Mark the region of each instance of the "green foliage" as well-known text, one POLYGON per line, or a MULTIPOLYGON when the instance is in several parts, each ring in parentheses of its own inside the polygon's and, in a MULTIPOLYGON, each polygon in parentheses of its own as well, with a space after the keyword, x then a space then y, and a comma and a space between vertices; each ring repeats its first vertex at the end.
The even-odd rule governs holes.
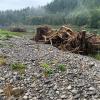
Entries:
POLYGON ((72 1, 74 0, 55 0, 49 4, 46 6, 45 5, 46 10, 52 13, 61 12, 66 12, 67 14, 74 9, 76 8, 74 7, 76 7, 78 3, 77 4, 77 0, 72 1))
POLYGON ((11 38, 13 33, 10 32, 5 30, 0 30, 0 39, 6 39, 11 38))
POLYGON ((32 17, 29 21, 30 24, 35 25, 43 24, 56 25, 60 25, 65 23, 64 15, 60 15, 59 17, 59 14, 54 15, 56 14, 50 14, 49 16, 49 14, 46 16, 40 16, 32 17))
POLYGON ((16 11, 10 10, 4 11, 0 11, 0 24, 2 27, 7 26, 10 24, 16 23, 17 24, 24 23, 22 24, 27 24, 28 22, 28 20, 30 17, 42 15, 44 11, 42 7, 40 8, 34 9, 36 8, 30 8, 29 7, 19 10, 14 10, 16 11))
POLYGON ((100 5, 100 2, 94 1, 96 0, 91 0, 91 2, 88 0, 73 0, 75 1, 71 0, 55 0, 45 6, 45 8, 48 13, 43 16, 37 16, 31 17, 31 20, 30 18, 29 23, 34 25, 34 24, 38 25, 39 24, 46 24, 55 25, 70 24, 81 26, 82 26, 86 25, 92 28, 99 28, 100 24, 99 15, 100 17, 100 12, 95 9, 100 9, 98 5, 98 2, 100 5))
POLYGON ((46 69, 48 69, 50 66, 46 63, 42 63, 40 66, 46 69))
POLYGON ((53 0, 52 2, 43 7, 37 8, 38 9, 28 7, 24 9, 12 11, 12 10, 5 11, 1 11, 0 14, 0 26, 6 26, 10 24, 10 25, 14 23, 17 24, 22 24, 39 25, 44 24, 57 25, 68 24, 72 24, 80 26, 82 26, 86 25, 92 28, 100 28, 100 0, 68 0, 53 0))
POLYGON ((10 34, 6 34, 6 38, 12 38, 12 36, 10 34))
POLYGON ((0 66, 5 65, 6 65, 6 59, 5 61, 4 57, 0 57, 0 66))
POLYGON ((59 64, 58 67, 60 70, 61 71, 65 71, 67 69, 64 67, 67 67, 63 64, 59 64))
POLYGON ((42 63, 44 64, 39 65, 44 68, 44 73, 45 77, 47 77, 51 75, 52 73, 53 75, 53 71, 47 63, 42 63))
POLYGON ((91 16, 90 27, 93 28, 100 28, 100 10, 98 9, 94 10, 91 11, 91 16))
POLYGON ((97 60, 100 60, 100 54, 96 54, 95 57, 97 60))
POLYGON ((80 13, 80 14, 74 17, 69 18, 70 23, 72 23, 72 24, 80 26, 86 25, 90 22, 89 18, 90 20, 89 16, 88 16, 84 14, 80 13))
POLYGON ((45 76, 51 76, 49 75, 53 74, 53 72, 51 68, 48 68, 47 70, 46 68, 44 72, 45 76))
POLYGON ((21 36, 22 34, 18 32, 12 32, 5 30, 1 30, 0 28, 0 39, 8 39, 13 37, 14 36, 21 36))
POLYGON ((25 69, 25 65, 21 63, 15 63, 11 64, 12 71, 13 70, 15 70, 20 71, 25 69))
POLYGON ((98 54, 88 55, 98 60, 100 60, 100 53, 96 53, 98 54))

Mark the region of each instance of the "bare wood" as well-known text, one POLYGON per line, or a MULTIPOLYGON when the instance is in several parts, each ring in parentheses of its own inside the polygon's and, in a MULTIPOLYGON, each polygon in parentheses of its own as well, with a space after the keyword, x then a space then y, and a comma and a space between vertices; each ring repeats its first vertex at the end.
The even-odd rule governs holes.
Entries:
POLYGON ((46 26, 42 27, 44 26, 37 28, 36 41, 43 41, 44 43, 48 43, 64 51, 70 51, 76 53, 89 53, 89 50, 92 48, 97 49, 94 47, 99 47, 100 45, 100 36, 98 36, 95 34, 88 34, 87 35, 86 30, 84 30, 80 32, 76 32, 66 26, 62 26, 59 30, 54 30, 46 26))

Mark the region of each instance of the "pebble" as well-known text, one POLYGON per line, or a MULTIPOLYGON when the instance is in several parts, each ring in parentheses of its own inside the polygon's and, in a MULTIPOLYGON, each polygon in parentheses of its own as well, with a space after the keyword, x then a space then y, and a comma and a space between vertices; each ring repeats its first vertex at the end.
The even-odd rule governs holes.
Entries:
POLYGON ((90 91, 94 91, 96 89, 94 87, 90 87, 89 89, 90 91))
POLYGON ((18 75, 18 72, 15 72, 12 74, 17 75, 18 75))
POLYGON ((49 84, 51 81, 52 80, 45 80, 45 84, 49 84))
POLYGON ((55 90, 57 90, 58 86, 57 88, 57 84, 52 88, 55 90))
POLYGON ((65 99, 66 97, 66 95, 61 95, 61 99, 65 99))
POLYGON ((50 97, 51 100, 54 100, 54 97, 50 97))
POLYGON ((10 79, 10 83, 12 84, 14 80, 12 79, 10 79))
POLYGON ((77 94, 78 90, 74 89, 72 91, 73 94, 77 94))
POLYGON ((2 94, 4 92, 1 88, 0 90, 0 94, 2 94))
POLYGON ((31 94, 29 93, 24 94, 27 96, 28 96, 31 94))
POLYGON ((96 92, 94 91, 90 91, 86 94, 89 95, 96 95, 96 92))
POLYGON ((34 75, 36 78, 40 78, 41 76, 39 73, 35 72, 34 75))
POLYGON ((70 85, 66 88, 69 90, 73 89, 72 88, 72 86, 70 85))
POLYGON ((96 65, 94 64, 96 63, 93 62, 89 63, 89 65, 90 69, 92 67, 96 65))
POLYGON ((60 92, 58 91, 56 91, 56 94, 60 94, 60 92))
POLYGON ((76 99, 80 98, 80 94, 77 94, 72 98, 76 99))
POLYGON ((29 86, 32 88, 34 88, 36 85, 35 81, 34 83, 29 86))
POLYGON ((23 95, 23 99, 27 100, 28 98, 29 97, 25 95, 24 97, 23 95))
POLYGON ((0 76, 0 80, 3 81, 6 79, 2 77, 1 78, 0 76))
POLYGON ((38 100, 37 97, 33 97, 32 100, 38 100))

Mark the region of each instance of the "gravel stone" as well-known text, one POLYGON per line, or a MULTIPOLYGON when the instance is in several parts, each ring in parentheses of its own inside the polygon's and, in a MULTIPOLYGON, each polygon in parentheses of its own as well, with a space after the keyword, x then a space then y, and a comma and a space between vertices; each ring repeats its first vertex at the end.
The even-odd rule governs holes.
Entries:
POLYGON ((78 54, 74 54, 69 52, 63 52, 54 47, 50 45, 40 43, 36 44, 37 43, 33 41, 28 38, 24 37, 14 37, 4 41, 0 40, 0 44, 6 45, 7 46, 0 47, 0 52, 1 54, 6 56, 6 58, 7 64, 3 66, 0 67, 0 100, 7 100, 7 96, 3 94, 3 89, 5 86, 5 84, 10 83, 13 87, 12 100, 86 100, 100 100, 100 61, 94 59, 90 57, 84 56, 78 54), (25 69, 22 74, 20 71, 11 69, 10 65, 13 63, 17 63, 15 62, 25 64, 25 69), (49 68, 42 68, 39 64, 44 63, 49 65, 50 69, 52 69, 52 74, 49 73, 49 68), (63 72, 59 70, 58 65, 62 64, 66 65, 66 71, 63 72), (19 88, 20 86, 22 90, 22 93, 19 88), (13 45, 12 47, 9 45, 13 45), (44 72, 48 71, 48 73, 44 72))
POLYGON ((0 94, 2 94, 4 92, 1 88, 0 90, 0 94))

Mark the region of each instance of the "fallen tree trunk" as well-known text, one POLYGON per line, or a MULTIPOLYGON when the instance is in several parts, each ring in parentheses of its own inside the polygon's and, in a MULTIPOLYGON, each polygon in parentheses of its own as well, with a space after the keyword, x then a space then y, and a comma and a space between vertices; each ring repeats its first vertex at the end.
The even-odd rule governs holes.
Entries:
POLYGON ((46 26, 41 26, 43 27, 38 27, 37 29, 37 33, 35 37, 34 38, 36 42, 41 42, 42 40, 42 42, 50 44, 56 47, 61 50, 65 51, 69 51, 75 53, 84 54, 93 53, 98 50, 100 50, 100 36, 88 34, 87 33, 85 30, 80 32, 75 32, 71 29, 65 26, 63 26, 58 30, 55 31, 50 28, 46 26))

